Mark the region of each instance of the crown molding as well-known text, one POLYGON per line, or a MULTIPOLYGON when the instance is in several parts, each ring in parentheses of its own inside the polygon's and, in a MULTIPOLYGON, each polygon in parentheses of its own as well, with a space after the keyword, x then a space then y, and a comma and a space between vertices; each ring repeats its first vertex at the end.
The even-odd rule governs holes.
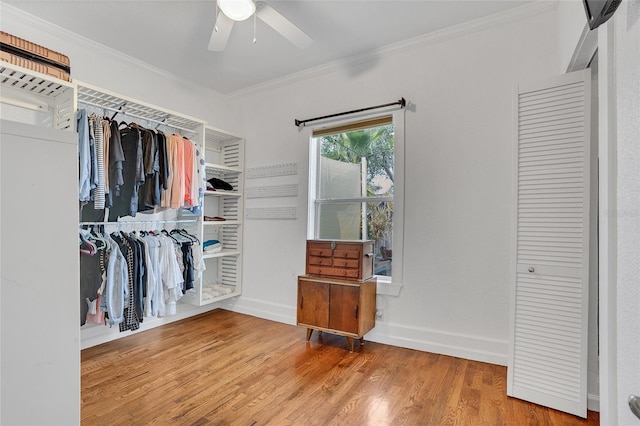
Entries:
POLYGON ((24 25, 29 28, 35 28, 53 36, 58 37, 71 44, 80 44, 85 48, 90 50, 99 52, 120 61, 127 62, 135 66, 186 86, 194 88, 197 91, 207 90, 213 95, 218 96, 223 99, 228 97, 226 95, 182 77, 155 66, 122 52, 95 41, 38 17, 30 14, 14 6, 9 5, 0 1, 0 10, 2 13, 2 21, 10 21, 17 22, 24 25))
POLYGON ((512 23, 557 9, 558 0, 535 0, 530 3, 482 18, 476 19, 382 47, 353 57, 344 58, 288 75, 261 83, 229 93, 228 95, 235 98, 249 96, 259 92, 276 88, 322 75, 349 66, 359 65, 385 57, 395 55, 409 50, 434 44, 486 30, 494 27, 512 23))

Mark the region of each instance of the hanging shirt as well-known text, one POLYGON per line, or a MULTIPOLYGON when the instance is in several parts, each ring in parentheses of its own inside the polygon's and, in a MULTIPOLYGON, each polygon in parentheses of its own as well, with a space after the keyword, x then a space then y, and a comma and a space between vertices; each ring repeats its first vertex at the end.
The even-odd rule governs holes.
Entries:
POLYGON ((164 306, 164 296, 162 286, 162 281, 160 257, 160 241, 156 236, 148 235, 141 238, 146 245, 150 266, 149 276, 154 276, 147 281, 147 292, 145 300, 145 316, 158 316, 159 312, 160 306, 164 306))
POLYGON ((87 299, 91 300, 95 300, 98 294, 98 290, 101 286, 100 251, 92 255, 80 252, 80 289, 79 293, 80 301, 80 325, 84 325, 86 321, 86 317, 88 310, 87 299))
POLYGON ((168 188, 167 182, 169 175, 169 162, 167 154, 167 142, 164 133, 158 131, 157 135, 158 157, 157 155, 161 190, 167 190, 168 188))
POLYGON ((110 160, 109 162, 110 154, 110 142, 111 134, 110 121, 106 119, 102 119, 103 131, 104 144, 103 153, 103 162, 105 170, 104 175, 105 183, 104 181, 105 199, 105 207, 110 207, 111 205, 110 191, 109 180, 110 175, 109 170, 110 160))
POLYGON ((125 237, 114 233, 111 235, 113 240, 118 244, 122 253, 126 260, 128 275, 128 280, 127 284, 128 288, 128 295, 123 313, 124 317, 123 321, 119 325, 119 331, 124 331, 129 330, 133 331, 139 329, 140 325, 140 319, 137 315, 136 306, 135 281, 135 271, 136 267, 135 262, 135 255, 134 248, 125 237))
POLYGON ((184 169, 184 201, 183 205, 190 207, 196 204, 197 200, 197 193, 194 193, 194 188, 197 188, 195 178, 195 161, 194 163, 195 154, 193 144, 190 140, 183 138, 182 140, 184 156, 183 155, 184 169))
POLYGON ((120 192, 124 183, 123 170, 125 157, 122 147, 120 132, 118 128, 118 124, 115 120, 110 123, 111 138, 109 145, 110 152, 109 155, 109 180, 111 197, 120 196, 120 192))
POLYGON ((103 309, 108 313, 106 321, 110 325, 122 323, 124 320, 124 313, 125 301, 128 301, 129 293, 128 282, 129 282, 127 262, 118 245, 108 234, 104 236, 109 241, 108 259, 105 290, 102 299, 103 309))
POLYGON ((93 127, 95 138, 96 166, 97 164, 97 183, 94 192, 94 209, 101 210, 105 208, 105 186, 106 182, 104 162, 104 136, 102 118, 98 116, 92 115, 91 120, 93 123, 93 127))
POLYGON ((157 265, 151 260, 150 247, 145 239, 137 235, 137 240, 143 247, 143 261, 145 265, 145 285, 143 309, 143 316, 147 317, 151 316, 152 306, 152 301, 155 297, 156 283, 156 274, 154 270, 157 265))
POLYGON ((122 170, 124 183, 121 188, 119 195, 116 194, 113 199, 113 205, 110 209, 109 214, 109 221, 117 221, 118 217, 129 216, 135 217, 138 210, 138 204, 139 188, 144 182, 144 171, 141 136, 140 131, 137 127, 131 127, 127 127, 119 131, 121 144, 124 155, 124 159, 122 170))
POLYGON ((155 133, 147 129, 141 129, 143 158, 143 164, 145 179, 144 184, 141 188, 139 198, 138 211, 142 211, 149 210, 160 204, 159 181, 159 177, 156 170, 157 160, 157 150, 156 137, 155 133))
POLYGON ((177 259, 174 242, 170 237, 164 236, 159 236, 162 246, 161 255, 161 261, 163 284, 163 290, 165 306, 164 312, 160 312, 160 316, 176 315, 177 311, 176 305, 178 300, 182 297, 182 290, 181 290, 183 279, 182 273, 177 259))
POLYGON ((79 166, 79 184, 78 188, 79 194, 79 201, 84 202, 88 201, 90 198, 90 190, 91 164, 88 119, 86 110, 80 109, 77 113, 77 125, 79 141, 78 144, 79 166))
POLYGON ((176 177, 174 170, 176 166, 176 151, 174 139, 171 135, 164 135, 166 154, 166 167, 167 171, 166 180, 166 185, 161 195, 161 206, 167 208, 171 207, 171 203, 172 193, 174 185, 173 182, 176 177))
POLYGON ((173 154, 173 158, 171 172, 173 176, 170 197, 169 207, 175 209, 182 207, 184 204, 184 181, 185 177, 184 168, 184 146, 182 137, 178 135, 171 135, 167 137, 172 140, 173 154))

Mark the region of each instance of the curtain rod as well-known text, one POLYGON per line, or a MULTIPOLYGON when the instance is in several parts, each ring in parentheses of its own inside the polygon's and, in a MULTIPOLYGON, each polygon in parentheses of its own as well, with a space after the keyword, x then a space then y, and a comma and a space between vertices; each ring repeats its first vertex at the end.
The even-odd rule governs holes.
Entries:
POLYGON ((295 119, 295 125, 298 127, 304 127, 306 123, 319 120, 341 116, 370 110, 375 109, 398 105, 402 108, 405 108, 406 104, 406 99, 402 98, 395 102, 390 103, 381 105, 373 106, 355 110, 333 114, 314 118, 302 120, 295 119))

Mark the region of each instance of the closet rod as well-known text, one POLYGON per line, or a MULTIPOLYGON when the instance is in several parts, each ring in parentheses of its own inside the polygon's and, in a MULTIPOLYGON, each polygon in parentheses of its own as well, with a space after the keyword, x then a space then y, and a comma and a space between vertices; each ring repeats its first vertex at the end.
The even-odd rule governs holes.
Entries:
POLYGON ((305 126, 305 124, 312 121, 316 121, 324 119, 347 115, 366 111, 376 109, 397 105, 401 108, 405 108, 406 104, 406 99, 402 98, 395 102, 374 106, 359 109, 350 111, 333 114, 328 115, 309 119, 305 120, 301 120, 295 119, 295 125, 300 128, 305 126))
POLYGON ((166 123, 166 118, 162 121, 157 120, 145 117, 124 111, 122 109, 118 109, 111 107, 105 106, 82 100, 78 99, 78 103, 85 105, 108 110, 123 114, 124 115, 155 123, 174 129, 193 133, 198 135, 199 131, 166 123))

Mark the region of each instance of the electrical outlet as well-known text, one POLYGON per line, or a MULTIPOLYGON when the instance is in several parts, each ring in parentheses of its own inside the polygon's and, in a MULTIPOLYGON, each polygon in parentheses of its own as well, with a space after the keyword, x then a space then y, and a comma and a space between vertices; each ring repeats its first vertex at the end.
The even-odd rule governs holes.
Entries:
POLYGON ((377 310, 376 311, 376 320, 382 320, 383 314, 383 310, 379 309, 377 310))

